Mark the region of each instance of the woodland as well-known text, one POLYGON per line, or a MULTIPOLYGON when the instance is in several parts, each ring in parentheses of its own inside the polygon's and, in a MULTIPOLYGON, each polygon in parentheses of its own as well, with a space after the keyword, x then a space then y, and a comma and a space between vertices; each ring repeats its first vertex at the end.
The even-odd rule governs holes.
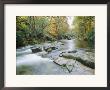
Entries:
POLYGON ((16 16, 16 74, 19 75, 77 75, 91 75, 95 74, 95 16, 16 16))
POLYGON ((93 46, 94 48, 95 38, 95 17, 93 16, 75 16, 73 21, 72 26, 74 26, 74 28, 70 29, 67 21, 68 18, 65 16, 17 16, 16 19, 16 46, 17 48, 23 46, 36 44, 45 42, 46 41, 52 41, 50 42, 57 40, 66 39, 75 38, 80 40, 84 40, 88 42, 90 46, 93 46))

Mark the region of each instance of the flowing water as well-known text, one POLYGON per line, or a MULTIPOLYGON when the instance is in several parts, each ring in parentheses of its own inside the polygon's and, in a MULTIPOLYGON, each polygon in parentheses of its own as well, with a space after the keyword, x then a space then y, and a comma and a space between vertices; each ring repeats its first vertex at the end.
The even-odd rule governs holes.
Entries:
MULTIPOLYGON (((46 55, 42 56, 45 52, 43 51, 39 53, 32 53, 31 48, 30 50, 31 45, 29 46, 23 47, 16 50, 16 74, 19 75, 72 75, 70 74, 74 75, 92 75, 94 74, 94 70, 85 66, 78 62, 76 62, 75 66, 72 72, 70 73, 69 73, 67 69, 63 68, 62 67, 58 65, 53 62, 53 58, 58 58, 60 53, 63 51, 67 51, 83 48, 84 50, 85 46, 87 49, 87 44, 85 43, 84 42, 79 44, 79 41, 78 43, 73 40, 61 40, 57 42, 59 42, 65 44, 61 46, 57 46, 60 48, 58 50, 54 50, 50 53, 48 54, 44 54, 46 55), (83 45, 80 44, 85 44, 83 45)), ((59 45, 58 43, 57 45, 59 45)))

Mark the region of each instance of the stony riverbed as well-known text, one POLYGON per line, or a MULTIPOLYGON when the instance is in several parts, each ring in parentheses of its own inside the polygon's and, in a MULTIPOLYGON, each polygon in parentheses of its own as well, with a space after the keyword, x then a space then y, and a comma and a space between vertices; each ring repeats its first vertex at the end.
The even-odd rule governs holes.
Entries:
POLYGON ((38 45, 39 44, 33 45, 32 45, 24 47, 17 49, 16 54, 16 74, 19 75, 94 75, 95 73, 95 50, 88 47, 87 47, 86 43, 80 43, 80 44, 80 46, 78 42, 78 44, 74 41, 76 40, 59 40, 61 41, 57 41, 50 43, 52 42, 48 42, 38 45), (81 44, 85 44, 83 45, 81 45, 81 44), (33 48, 33 52, 32 50, 33 48))

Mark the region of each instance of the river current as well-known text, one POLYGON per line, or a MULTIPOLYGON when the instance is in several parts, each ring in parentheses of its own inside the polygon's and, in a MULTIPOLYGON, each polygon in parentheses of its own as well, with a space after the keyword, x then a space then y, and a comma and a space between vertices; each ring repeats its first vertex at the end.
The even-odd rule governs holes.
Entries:
POLYGON ((29 48, 33 46, 31 45, 20 48, 16 50, 16 74, 19 75, 92 75, 94 74, 94 70, 85 66, 78 62, 76 63, 74 68, 72 72, 70 73, 68 73, 67 69, 64 68, 54 63, 51 57, 53 56, 53 58, 58 58, 60 52, 61 53, 63 51, 68 51, 78 49, 84 49, 86 47, 87 49, 86 43, 84 43, 84 45, 75 44, 77 43, 73 40, 60 40, 62 41, 58 41, 64 44, 59 50, 55 50, 51 52, 51 53, 46 56, 48 57, 42 57, 41 53, 42 54, 46 53, 42 51, 43 52, 37 53, 32 53, 31 49, 29 48))

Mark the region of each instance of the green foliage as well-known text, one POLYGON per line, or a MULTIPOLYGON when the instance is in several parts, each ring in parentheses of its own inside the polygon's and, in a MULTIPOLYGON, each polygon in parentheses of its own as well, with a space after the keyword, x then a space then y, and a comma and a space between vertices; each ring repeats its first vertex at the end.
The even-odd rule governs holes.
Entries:
POLYGON ((17 16, 16 19, 16 43, 17 43, 16 47, 21 46, 27 45, 27 43, 26 39, 28 34, 27 29, 28 28, 27 21, 25 17, 21 17, 17 16))
POLYGON ((91 47, 94 47, 95 45, 94 46, 95 42, 95 33, 93 29, 91 32, 88 32, 87 37, 88 42, 91 47))
POLYGON ((95 17, 93 16, 75 16, 74 19, 73 23, 74 29, 72 31, 69 29, 69 25, 67 21, 67 17, 65 16, 17 16, 16 19, 16 47, 19 47, 24 46, 30 44, 34 44, 41 43, 47 41, 53 41, 61 39, 71 39, 71 37, 72 37, 76 38, 80 40, 84 40, 88 41, 89 44, 92 45, 94 44, 95 35, 94 31, 95 33, 95 17))
POLYGON ((49 24, 48 23, 45 17, 41 17, 31 16, 17 16, 16 19, 16 44, 17 42, 16 47, 25 46, 25 45, 39 43, 39 42, 45 40, 43 39, 45 35, 44 34, 45 27, 49 24))
POLYGON ((75 26, 74 30, 75 36, 77 39, 82 40, 89 41, 87 42, 91 45, 89 46, 94 46, 94 44, 95 40, 94 42, 95 36, 95 17, 93 16, 76 16, 74 20, 73 25, 75 26))
POLYGON ((51 17, 47 16, 17 16, 16 19, 16 47, 19 47, 24 46, 30 44, 34 44, 41 43, 47 41, 53 41, 58 39, 62 39, 65 35, 68 29, 68 27, 67 18, 64 16, 49 16, 51 17))

